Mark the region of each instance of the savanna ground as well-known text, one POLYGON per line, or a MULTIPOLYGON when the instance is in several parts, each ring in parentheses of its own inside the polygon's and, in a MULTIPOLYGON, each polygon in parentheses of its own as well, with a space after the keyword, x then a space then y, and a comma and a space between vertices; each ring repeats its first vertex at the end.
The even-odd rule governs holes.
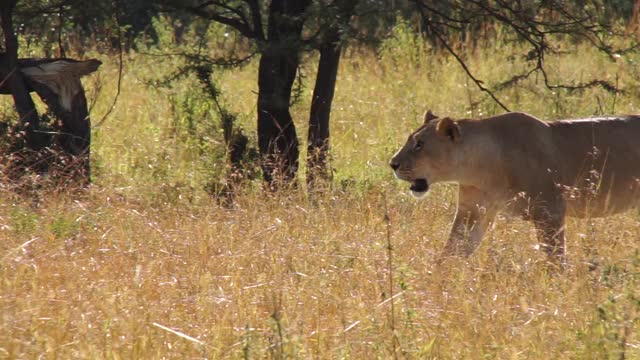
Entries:
MULTIPOLYGON (((401 28, 379 51, 349 49, 342 60, 332 115, 334 183, 327 191, 309 200, 303 188, 286 194, 264 194, 258 180, 248 181, 232 208, 222 207, 202 189, 223 172, 221 135, 214 109, 193 79, 185 79, 168 88, 147 86, 148 79, 172 72, 179 59, 153 57, 132 52, 125 57, 121 96, 113 113, 100 123, 115 94, 118 72, 116 57, 91 52, 105 63, 98 74, 84 81, 90 98, 94 99, 93 185, 87 190, 69 193, 44 190, 36 201, 2 189, 0 197, 0 358, 94 359, 181 358, 478 358, 639 358, 640 270, 638 211, 604 219, 570 220, 567 225, 571 267, 560 275, 549 273, 544 255, 537 251, 534 229, 522 220, 500 218, 472 259, 433 263, 447 235, 456 205, 453 185, 435 186, 426 201, 416 202, 407 193, 407 185, 394 180, 386 162, 427 109, 454 117, 492 115, 501 110, 476 89, 452 57, 427 48, 401 28)), ((571 93, 545 90, 541 80, 533 78, 498 94, 511 108, 548 119, 611 113, 638 113, 640 55, 633 53, 611 60, 582 45, 575 54, 547 60, 551 78, 584 81, 597 77, 616 82, 627 91, 616 96, 599 89, 571 93)), ((254 136, 257 60, 240 69, 217 73, 225 105, 236 113, 241 127, 254 136)), ((506 79, 510 73, 525 68, 516 45, 500 42, 463 52, 473 71, 489 84, 506 79)), ((300 138, 305 138, 312 79, 308 78, 300 102, 293 107, 300 138)), ((4 118, 13 116, 9 97, 1 102, 4 118)), ((303 74, 314 74, 315 58, 306 58, 303 74)))

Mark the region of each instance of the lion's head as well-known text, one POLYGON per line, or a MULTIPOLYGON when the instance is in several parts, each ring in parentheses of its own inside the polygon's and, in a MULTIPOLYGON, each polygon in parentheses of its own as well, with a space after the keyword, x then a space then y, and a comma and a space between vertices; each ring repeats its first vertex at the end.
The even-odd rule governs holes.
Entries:
POLYGON ((457 123, 448 117, 438 118, 431 111, 427 111, 424 118, 424 124, 410 135, 406 143, 391 159, 390 164, 397 178, 411 183, 410 189, 415 197, 421 197, 425 195, 432 183, 452 180, 452 172, 455 165, 455 156, 456 148, 459 144, 461 135, 460 129, 457 123))

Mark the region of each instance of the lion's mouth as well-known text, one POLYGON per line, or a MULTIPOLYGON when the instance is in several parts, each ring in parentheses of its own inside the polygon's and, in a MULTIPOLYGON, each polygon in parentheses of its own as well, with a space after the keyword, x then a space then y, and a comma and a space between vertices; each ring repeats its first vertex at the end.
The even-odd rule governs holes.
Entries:
POLYGON ((423 178, 412 180, 411 183, 410 189, 414 195, 423 195, 428 191, 429 187, 427 180, 423 178))

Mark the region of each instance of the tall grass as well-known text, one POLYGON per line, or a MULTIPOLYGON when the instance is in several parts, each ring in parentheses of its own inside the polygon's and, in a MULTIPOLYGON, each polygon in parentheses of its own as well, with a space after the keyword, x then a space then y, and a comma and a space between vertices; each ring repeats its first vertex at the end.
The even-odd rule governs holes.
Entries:
MULTIPOLYGON (((637 211, 604 219, 568 220, 568 238, 571 266, 563 275, 550 275, 529 222, 500 217, 475 255, 468 260, 451 260, 437 267, 433 261, 447 236, 455 205, 455 186, 435 186, 425 201, 415 202, 389 172, 386 162, 426 110, 457 117, 486 116, 501 110, 476 89, 452 58, 425 45, 417 48, 400 34, 387 41, 379 53, 358 49, 348 50, 341 65, 332 115, 333 166, 336 170, 336 187, 310 201, 302 191, 285 194, 264 194, 257 183, 247 185, 233 209, 219 207, 203 188, 222 171, 222 139, 216 114, 193 79, 183 79, 169 88, 148 87, 146 80, 171 73, 180 60, 132 53, 126 56, 122 92, 115 110, 93 134, 94 186, 78 195, 42 193, 39 206, 9 192, 0 193, 0 358, 280 358, 388 358, 395 355, 406 358, 640 358, 638 331, 639 218, 637 211), (393 263, 388 264, 390 239, 393 263)), ((587 80, 596 77, 616 79, 628 92, 615 96, 597 88, 577 93, 547 90, 535 77, 498 94, 513 110, 526 111, 545 119, 638 112, 637 54, 626 55, 611 62, 588 47, 579 45, 576 54, 548 60, 552 79, 587 80)), ((216 73, 227 107, 238 115, 240 125, 249 133, 255 132, 256 62, 239 69, 216 73)), ((500 43, 490 48, 463 51, 472 70, 490 85, 525 67, 516 44, 500 43)), ((97 53, 104 63, 98 75, 84 82, 89 92, 102 87, 91 116, 98 120, 110 104, 117 80, 117 62, 97 53)), ((304 62, 307 85, 293 111, 301 140, 305 137, 315 59, 311 57, 304 62)), ((4 113, 11 105, 3 98, 4 113)))

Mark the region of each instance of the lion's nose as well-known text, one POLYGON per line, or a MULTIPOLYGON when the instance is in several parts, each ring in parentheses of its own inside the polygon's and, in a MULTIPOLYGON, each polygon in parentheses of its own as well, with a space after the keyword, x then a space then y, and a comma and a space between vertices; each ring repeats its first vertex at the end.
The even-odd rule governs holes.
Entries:
POLYGON ((396 162, 395 162, 392 160, 389 164, 390 166, 394 171, 398 169, 400 165, 396 162))

